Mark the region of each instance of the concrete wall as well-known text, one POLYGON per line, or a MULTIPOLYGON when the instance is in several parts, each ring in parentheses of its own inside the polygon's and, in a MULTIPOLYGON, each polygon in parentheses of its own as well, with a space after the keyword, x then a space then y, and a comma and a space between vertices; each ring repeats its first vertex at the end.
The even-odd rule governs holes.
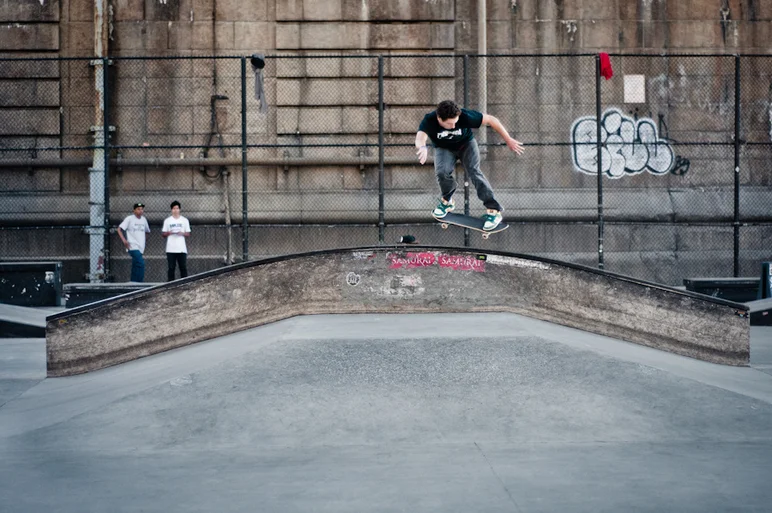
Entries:
MULTIPOLYGON (((139 61, 119 58, 133 56, 288 54, 385 55, 386 142, 411 144, 419 118, 442 98, 462 99, 462 58, 398 58, 405 53, 473 54, 477 48, 477 10, 475 1, 408 2, 335 0, 113 0, 109 54, 117 57, 110 71, 115 144, 173 144, 201 146, 191 149, 121 151, 121 157, 199 157, 211 129, 210 97, 215 94, 229 97, 214 104, 224 143, 240 143, 240 64, 238 60, 139 61)), ((680 52, 712 53, 767 52, 772 13, 770 2, 745 1, 493 0, 486 3, 489 53, 608 52, 641 53, 680 52)), ((294 144, 377 144, 377 59, 270 59, 264 73, 269 113, 260 114, 250 88, 247 123, 249 143, 294 144)), ((734 60, 730 58, 614 58, 615 79, 602 82, 603 104, 627 115, 652 118, 660 136, 679 142, 732 142, 734 103, 734 60), (624 102, 624 76, 644 74, 647 94, 645 103, 624 102)), ((595 112, 593 57, 488 58, 487 110, 499 117, 516 137, 529 143, 569 143, 573 122, 595 112)), ((16 63, 0 66, 0 142, 7 147, 88 146, 93 141, 89 128, 95 123, 93 71, 85 61, 16 63)), ((606 182, 606 214, 610 220, 683 221, 731 220, 734 161, 732 146, 712 147, 672 144, 674 155, 689 162, 686 173, 657 175, 646 172, 606 182)), ((377 222, 377 169, 372 166, 254 166, 249 168, 250 223, 377 222)), ((595 215, 595 176, 575 171, 569 147, 532 145, 523 159, 515 159, 504 147, 489 148, 483 166, 511 216, 521 220, 592 220, 595 215)), ((153 206, 147 212, 158 222, 172 199, 180 199, 193 223, 224 224, 223 178, 215 167, 180 166, 115 167, 111 178, 113 222, 119 222, 136 199, 153 206)), ((93 2, 89 0, 25 0, 0 3, 0 27, 11 36, 0 39, 0 55, 88 57, 93 51, 93 2)), ((87 165, 60 169, 0 169, 0 190, 13 192, 0 200, 0 222, 7 224, 85 224, 88 219, 88 174, 87 165)), ((386 166, 387 223, 423 221, 436 198, 436 187, 430 167, 386 166)), ((743 135, 751 142, 770 142, 771 58, 749 59, 743 69, 743 135)), ((748 147, 742 152, 743 220, 768 222, 772 171, 769 147, 748 147)), ((633 253, 662 252, 684 262, 714 248, 694 246, 688 254, 676 236, 644 241, 633 228, 624 228, 620 246, 633 253)), ((376 148, 341 147, 332 149, 289 148, 250 150, 250 157, 352 158, 377 156, 376 148)), ((545 224, 546 241, 572 241, 564 251, 548 244, 534 249, 540 253, 585 253, 586 238, 570 228, 545 224)), ((232 222, 241 223, 240 167, 230 169, 232 222)), ((478 107, 477 59, 470 59, 470 107, 478 107)), ((37 157, 90 158, 90 150, 38 152, 37 157)), ((222 254, 221 244, 206 240, 196 249, 207 257, 222 254)), ((24 234, 13 234, 22 246, 2 256, 22 259, 28 252, 24 234)), ((387 157, 413 159, 412 148, 387 148, 387 157)), ((270 243, 252 254, 274 254, 270 243)), ((61 251, 52 245, 39 250, 53 256, 61 251)), ((294 235, 275 233, 275 237, 294 241, 294 235)), ((239 150, 227 150, 225 156, 239 157, 239 150)), ((500 140, 490 132, 487 141, 500 140)))
POLYGON ((612 276, 606 273, 511 255, 419 247, 379 247, 290 256, 272 261, 243 264, 218 272, 133 293, 51 316, 47 320, 46 335, 48 376, 62 376, 86 372, 297 315, 325 313, 392 313, 492 311, 517 313, 712 362, 733 365, 748 365, 750 328, 746 310, 742 306, 612 276), (168 323, 170 317, 180 322, 168 323))

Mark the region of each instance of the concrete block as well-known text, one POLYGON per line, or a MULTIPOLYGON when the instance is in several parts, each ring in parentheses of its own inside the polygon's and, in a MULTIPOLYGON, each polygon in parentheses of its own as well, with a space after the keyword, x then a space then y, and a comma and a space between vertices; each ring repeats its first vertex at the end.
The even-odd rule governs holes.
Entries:
POLYGON ((305 23, 300 26, 300 32, 299 49, 318 49, 322 50, 335 49, 357 49, 374 47, 368 43, 368 37, 372 29, 369 25, 362 23, 328 24, 323 23, 305 23))
POLYGON ((145 26, 144 22, 128 21, 116 22, 114 27, 114 39, 111 43, 112 49, 118 51, 126 51, 139 50, 144 48, 144 42, 145 26))
POLYGON ((434 106, 425 106, 423 107, 389 107, 385 113, 388 128, 387 130, 392 133, 410 133, 415 134, 424 115, 433 110, 434 106))
MULTIPOLYGON (((384 59, 384 72, 385 76, 394 78, 405 77, 455 77, 457 68, 460 76, 462 73, 463 67, 463 59, 459 57, 435 57, 431 56, 423 57, 413 57, 400 55, 400 52, 393 52, 384 59)), ((372 75, 377 77, 377 68, 375 73, 372 75)), ((412 52, 408 51, 408 55, 412 55, 412 52)))
MULTIPOLYGON (((340 190, 343 186, 344 167, 323 166, 325 167, 308 167, 304 168, 299 171, 299 189, 307 191, 340 190)), ((322 201, 318 197, 317 201, 322 201)), ((318 205, 319 209, 323 205, 318 205)))
POLYGON ((389 166, 391 180, 389 186, 390 190, 398 189, 432 191, 439 190, 433 166, 426 165, 422 166, 416 165, 414 166, 389 166))
POLYGON ((144 20, 144 0, 113 0, 112 4, 114 11, 114 22, 133 21, 140 21, 144 20))
MULTIPOLYGON (((216 107, 217 121, 219 127, 220 133, 233 133, 236 129, 240 130, 240 109, 236 108, 232 112, 228 105, 219 105, 216 107)), ((212 131, 211 124, 211 111, 209 105, 193 105, 193 134, 208 134, 212 131)), ((216 144, 215 140, 212 144, 216 144)))
POLYGON ((143 106, 123 106, 125 107, 116 109, 113 113, 111 121, 117 128, 117 132, 114 136, 114 142, 121 145, 139 145, 148 140, 147 133, 147 109, 143 106))
POLYGON ((216 7, 216 19, 220 21, 268 21, 267 0, 217 0, 216 7))
POLYGON ((537 101, 537 89, 552 98, 559 94, 560 82, 556 79, 534 77, 518 78, 499 78, 488 81, 488 104, 536 105, 537 101))
POLYGON ((16 0, 12 2, 6 1, 0 4, 0 19, 4 22, 54 22, 59 21, 60 0, 50 0, 46 2, 42 2, 39 0, 16 0))
MULTIPOLYGON (((477 48, 476 29, 471 21, 465 19, 455 22, 454 29, 455 51, 460 54, 469 53, 475 53, 477 48)), ((467 4, 465 1, 463 4, 467 4)))
POLYGON ((93 22, 94 18, 94 2, 87 0, 75 0, 66 2, 66 6, 63 11, 67 14, 66 20, 70 22, 93 22))
MULTIPOLYGON (((140 78, 123 78, 115 83, 112 96, 113 104, 118 107, 139 107, 144 108, 148 91, 148 86, 147 81, 140 78)), ((87 79, 71 79, 79 81, 73 83, 72 90, 78 91, 78 85, 83 85, 82 92, 89 84, 87 79)), ((120 109, 114 109, 113 115, 120 113, 120 109)))
POLYGON ((168 27, 169 33, 169 40, 168 45, 170 49, 177 50, 213 50, 214 36, 211 22, 197 22, 191 23, 183 21, 184 22, 170 22, 168 27))
POLYGON ((193 123, 192 121, 193 111, 192 107, 185 107, 177 106, 171 107, 155 106, 148 109, 148 134, 191 134, 193 130, 193 123))
POLYGON ((519 0, 516 5, 515 9, 515 17, 519 20, 535 20, 538 16, 538 11, 537 11, 539 2, 536 0, 519 0))
POLYGON ((325 79, 309 79, 305 80, 285 79, 280 79, 277 84, 277 105, 370 105, 377 102, 377 83, 372 80, 354 79, 331 80, 325 79))
POLYGON ((60 174, 58 170, 54 169, 16 170, 12 170, 4 169, 0 176, 0 190, 7 191, 13 191, 16 193, 26 191, 37 193, 48 191, 58 192, 60 189, 60 174))
MULTIPOLYGON (((149 78, 144 82, 147 86, 147 95, 146 104, 150 106, 177 106, 200 105, 208 107, 212 90, 212 84, 211 79, 203 78, 170 77, 165 79, 161 78, 149 78)), ((135 103, 141 106, 142 103, 135 103)), ((141 101, 142 97, 137 99, 141 101)))
MULTIPOLYGON (((373 194, 377 194, 378 186, 378 169, 373 166, 362 169, 355 167, 344 167, 343 172, 344 190, 349 190, 372 191, 373 194)), ((350 208, 357 208, 355 205, 350 208)))
MULTIPOLYGON (((391 24, 375 24, 369 25, 369 40, 366 47, 376 49, 417 49, 432 48, 432 39, 433 33, 431 24, 423 23, 409 24, 393 23, 391 24)), ((438 45, 446 42, 438 40, 438 45)))
POLYGON ((363 134, 370 133, 374 133, 378 131, 378 112, 376 108, 372 107, 343 107, 342 112, 342 131, 345 133, 358 133, 363 134))
POLYGON ((584 21, 578 25, 578 30, 573 36, 574 41, 581 41, 581 47, 584 49, 596 49, 604 51, 613 51, 619 47, 619 22, 616 20, 594 20, 592 21, 584 21))
POLYGON ((0 107, 50 106, 59 106, 59 80, 26 80, 16 81, 0 80, 0 107))
POLYGON ((215 25, 215 38, 216 50, 232 50, 235 46, 235 26, 234 22, 222 22, 218 21, 215 25))
POLYGON ((488 36, 487 42, 489 52, 504 52, 512 48, 512 23, 508 20, 503 21, 492 21, 488 22, 487 32, 488 36))
POLYGON ((303 20, 304 0, 276 0, 276 21, 298 21, 303 20))
POLYGON ((432 98, 432 83, 431 79, 422 79, 415 78, 411 79, 386 79, 384 85, 384 101, 390 105, 424 105, 428 103, 435 103, 432 98))
POLYGON ((451 0, 440 0, 429 2, 396 2, 388 0, 372 0, 366 3, 366 9, 361 2, 354 0, 343 0, 343 20, 351 20, 394 21, 398 20, 413 21, 428 21, 437 20, 452 21, 456 19, 455 2, 451 0))
POLYGON ((157 55, 168 49, 168 41, 169 37, 168 30, 170 25, 166 22, 145 22, 142 29, 142 33, 144 42, 144 49, 148 51, 152 55, 157 55))
POLYGON ((539 23, 531 21, 517 21, 512 23, 512 47, 522 49, 534 49, 540 47, 540 34, 538 30, 539 23))
POLYGON ((234 23, 234 47, 238 50, 248 50, 252 53, 257 50, 265 50, 274 48, 276 39, 275 30, 275 24, 271 22, 239 22, 234 23))
POLYGON ((17 51, 20 50, 39 50, 43 51, 47 50, 51 51, 59 49, 59 26, 56 24, 27 24, 14 23, 10 24, 0 24, 0 51, 9 50, 17 51))
POLYGON ((447 49, 451 50, 455 48, 455 26, 451 23, 433 23, 430 25, 431 35, 431 49, 447 49))
MULTIPOLYGON (((581 13, 578 12, 578 9, 574 10, 567 9, 565 13, 558 19, 574 19, 579 18, 585 21, 590 20, 616 20, 619 16, 619 7, 618 9, 619 0, 582 0, 581 9, 581 13)), ((568 2, 569 5, 573 6, 574 2, 568 2)), ((549 4, 547 1, 545 4, 549 4)), ((558 12, 558 15, 562 14, 558 12)))
POLYGON ((38 59, 41 57, 57 57, 56 53, 32 53, 34 54, 12 52, 13 58, 28 58, 31 60, 25 61, 4 61, 0 67, 0 78, 21 78, 25 79, 40 78, 58 78, 61 74, 61 63, 56 61, 42 61, 38 59))
POLYGON ((170 191, 191 190, 193 183, 193 176, 194 170, 189 167, 173 167, 169 168, 161 169, 146 168, 146 183, 152 184, 150 189, 160 191, 170 191))
POLYGON ((54 135, 60 133, 59 124, 59 114, 58 109, 44 109, 39 110, 21 109, 2 109, 0 112, 0 135, 24 135, 29 134, 54 135))
POLYGON ((675 49, 692 48, 714 48, 722 46, 722 39, 719 21, 683 21, 678 23, 670 22, 668 29, 670 47, 675 49))
POLYGON ((294 49, 298 49, 301 47, 300 42, 300 24, 296 23, 277 23, 275 28, 276 32, 276 50, 294 49))
POLYGON ((644 34, 651 28, 651 23, 646 22, 626 21, 619 21, 618 45, 620 49, 631 49, 644 48, 644 34))
MULTIPOLYGON (((130 193, 138 191, 144 191, 146 188, 146 173, 144 168, 134 167, 129 168, 124 168, 118 172, 113 182, 117 182, 116 185, 119 185, 119 189, 125 193, 130 193)), ((113 206, 113 212, 117 211, 113 206)))
POLYGON ((277 132, 289 134, 298 133, 320 134, 329 133, 338 133, 342 132, 342 109, 338 108, 301 108, 277 107, 277 132))
POLYGON ((162 78, 180 77, 184 78, 193 76, 193 61, 185 59, 172 59, 160 58, 158 59, 152 59, 145 61, 145 69, 142 76, 149 78, 162 78))
MULTIPOLYGON (((271 120, 272 118, 258 111, 259 110, 255 107, 248 109, 247 116, 247 130, 248 134, 259 134, 263 135, 276 132, 271 125, 271 120)), ((240 116, 235 115, 230 118, 240 123, 240 116)), ((261 141, 266 141, 263 137, 261 141)))
POLYGON ((180 10, 184 13, 191 9, 193 10, 193 21, 213 21, 213 0, 184 0, 185 7, 180 10))
POLYGON ((305 21, 337 21, 342 19, 342 0, 328 0, 323 2, 307 0, 303 2, 302 13, 302 19, 305 21))
POLYGON ((457 97, 456 92, 456 85, 455 80, 449 79, 433 79, 431 82, 431 103, 435 105, 440 103, 441 101, 457 97))
POLYGON ((704 0, 685 0, 680 2, 667 3, 667 19, 673 21, 715 20, 720 19, 720 14, 717 13, 717 6, 712 2, 704 0))

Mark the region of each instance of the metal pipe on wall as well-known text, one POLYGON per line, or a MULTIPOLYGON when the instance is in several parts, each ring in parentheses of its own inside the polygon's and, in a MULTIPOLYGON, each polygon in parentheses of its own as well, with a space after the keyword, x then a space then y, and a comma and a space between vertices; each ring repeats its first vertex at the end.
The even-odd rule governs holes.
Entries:
MULTIPOLYGON (((328 165, 333 166, 377 166, 381 164, 379 158, 366 157, 358 158, 296 158, 292 157, 266 158, 190 158, 160 157, 158 158, 113 158, 109 161, 111 166, 122 167, 162 167, 251 166, 272 166, 295 167, 320 166, 328 165)), ((93 162, 86 158, 43 159, 26 158, 22 159, 8 159, 0 160, 0 168, 50 168, 73 167, 86 167, 93 162)), ((384 165, 416 165, 415 159, 396 157, 383 157, 384 165)), ((428 158, 427 163, 432 164, 434 159, 428 158)))
POLYGON ((106 196, 105 192, 109 170, 109 126, 106 126, 108 105, 106 105, 108 62, 108 9, 107 0, 94 0, 94 60, 90 63, 94 66, 95 110, 92 131, 94 135, 94 147, 89 175, 89 195, 90 225, 89 231, 90 245, 90 261, 88 279, 92 283, 105 281, 105 243, 109 229, 104 222, 110 216, 105 207, 106 196))
MULTIPOLYGON (((486 0, 478 0, 478 84, 478 99, 477 110, 484 113, 487 111, 487 58, 483 56, 487 55, 487 17, 486 0)), ((483 153, 487 152, 487 129, 483 129, 479 131, 478 136, 481 148, 480 149, 483 153)))

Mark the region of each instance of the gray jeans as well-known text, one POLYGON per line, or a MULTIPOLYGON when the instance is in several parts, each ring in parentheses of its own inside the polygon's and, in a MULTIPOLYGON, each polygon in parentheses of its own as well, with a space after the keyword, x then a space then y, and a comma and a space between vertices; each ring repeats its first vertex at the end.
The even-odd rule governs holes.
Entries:
POLYGON ((473 139, 460 149, 455 151, 437 147, 435 151, 434 162, 435 170, 442 196, 446 201, 450 200, 456 189, 456 181, 453 176, 456 160, 460 159, 477 193, 478 198, 482 201, 486 208, 501 211, 503 207, 495 200, 493 191, 488 181, 480 169, 480 155, 477 141, 473 139))

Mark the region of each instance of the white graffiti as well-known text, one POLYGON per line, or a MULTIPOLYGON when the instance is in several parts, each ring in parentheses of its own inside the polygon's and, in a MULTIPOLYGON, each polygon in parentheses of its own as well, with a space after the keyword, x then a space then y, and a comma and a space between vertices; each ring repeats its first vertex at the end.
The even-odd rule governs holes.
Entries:
MULTIPOLYGON (((600 131, 601 139, 601 171, 610 178, 620 178, 624 176, 637 174, 647 171, 656 175, 666 174, 672 169, 675 162, 674 152, 667 141, 660 138, 654 121, 648 118, 634 119, 626 116, 617 109, 610 109, 602 114, 600 131)), ((598 175, 597 147, 597 124, 594 115, 577 119, 571 128, 572 155, 576 170, 587 174, 598 175)))

